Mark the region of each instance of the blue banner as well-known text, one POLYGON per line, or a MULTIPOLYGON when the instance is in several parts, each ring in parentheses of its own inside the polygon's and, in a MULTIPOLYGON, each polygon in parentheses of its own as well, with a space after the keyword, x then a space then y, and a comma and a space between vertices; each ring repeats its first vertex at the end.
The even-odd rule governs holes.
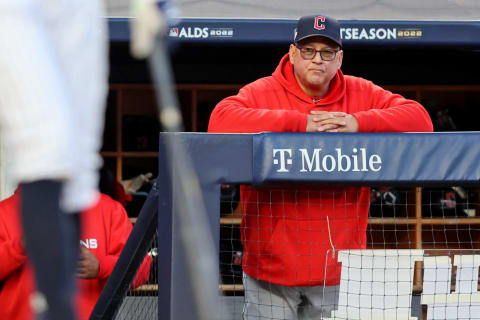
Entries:
POLYGON ((323 182, 343 184, 377 185, 421 184, 451 184, 457 182, 464 184, 480 183, 480 133, 471 133, 300 133, 261 133, 253 136, 253 184, 259 186, 285 182, 323 182))
MULTIPOLYGON (((413 46, 447 46, 480 47, 480 21, 373 21, 351 20, 340 20, 341 28, 341 36, 345 46, 387 46, 392 47, 413 46)), ((296 20, 242 19, 182 19, 178 25, 170 27, 168 34, 170 40, 184 42, 229 43, 292 43, 296 24, 296 20)), ((118 18, 109 18, 110 36, 112 41, 129 41, 128 19, 118 18)))
MULTIPOLYGON (((341 27, 341 36, 345 45, 386 45, 390 46, 421 45, 427 46, 436 45, 456 46, 460 45, 471 46, 480 46, 480 22, 442 22, 420 21, 345 21, 340 21, 341 27)), ((292 43, 296 24, 296 20, 278 20, 200 19, 183 19, 179 25, 170 28, 169 36, 171 40, 194 42, 241 42, 274 43, 292 43)))

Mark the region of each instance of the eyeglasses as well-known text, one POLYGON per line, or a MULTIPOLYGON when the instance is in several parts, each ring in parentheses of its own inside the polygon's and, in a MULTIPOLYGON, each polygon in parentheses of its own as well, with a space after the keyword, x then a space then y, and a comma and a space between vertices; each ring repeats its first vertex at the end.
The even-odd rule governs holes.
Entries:
POLYGON ((299 50, 303 59, 307 60, 311 60, 315 57, 317 52, 319 53, 322 60, 325 61, 331 61, 335 59, 336 55, 337 52, 341 51, 341 49, 335 50, 317 50, 313 48, 307 47, 302 47, 298 45, 295 45, 299 50))

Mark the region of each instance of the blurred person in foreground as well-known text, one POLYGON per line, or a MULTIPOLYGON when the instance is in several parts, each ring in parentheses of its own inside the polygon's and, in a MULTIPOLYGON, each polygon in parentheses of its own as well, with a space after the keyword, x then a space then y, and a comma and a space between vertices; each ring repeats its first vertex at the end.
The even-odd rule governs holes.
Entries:
MULTIPOLYGON (((244 250, 242 265, 245 294, 244 319, 318 319, 329 316, 338 303, 341 266, 337 261, 337 251, 343 249, 366 249, 366 234, 369 205, 369 187, 352 187, 338 188, 323 186, 315 188, 253 190, 248 186, 241 186, 241 200, 243 211, 241 238, 244 250)), ((293 42, 271 76, 260 79, 241 88, 237 95, 226 98, 217 104, 211 115, 208 132, 221 133, 294 132, 377 132, 432 131, 432 123, 426 110, 418 103, 387 91, 367 80, 343 74, 340 70, 344 55, 339 24, 335 19, 321 15, 300 17, 293 42)))
POLYGON ((75 288, 75 275, 80 229, 79 212, 92 207, 97 201, 98 168, 101 164, 100 149, 103 130, 107 75, 107 33, 102 0, 85 1, 77 0, 62 1, 42 0, 7 0, 0 2, 0 39, 2 46, 0 53, 0 133, 5 144, 8 161, 8 173, 14 184, 22 183, 21 213, 26 249, 34 271, 37 290, 32 299, 34 309, 42 319, 57 320, 70 320, 76 318, 73 303, 75 288))
MULTIPOLYGON (((80 253, 76 268, 77 283, 78 291, 76 297, 77 315, 79 319, 84 320, 88 319, 118 259, 132 229, 132 225, 128 219, 126 211, 121 204, 104 194, 100 194, 99 200, 94 206, 80 214, 82 229, 80 241, 80 253)), ((28 297, 34 291, 35 285, 31 268, 24 247, 24 241, 19 216, 20 192, 18 188, 14 194, 0 203, 0 314, 0 319, 11 320, 31 320, 34 316, 28 297)), ((148 281, 152 259, 148 254, 142 263, 132 284, 133 289, 148 281)), ((55 245, 44 241, 43 245, 47 247, 55 245)), ((52 265, 58 262, 52 261, 52 265)))

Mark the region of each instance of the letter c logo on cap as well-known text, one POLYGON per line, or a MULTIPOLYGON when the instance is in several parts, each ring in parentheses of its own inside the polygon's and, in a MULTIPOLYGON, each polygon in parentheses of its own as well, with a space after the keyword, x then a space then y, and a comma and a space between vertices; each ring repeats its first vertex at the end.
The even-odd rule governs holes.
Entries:
POLYGON ((325 21, 325 16, 317 16, 316 15, 315 20, 314 28, 318 30, 322 30, 325 29, 325 25, 323 24, 321 24, 321 22, 324 23, 325 21))

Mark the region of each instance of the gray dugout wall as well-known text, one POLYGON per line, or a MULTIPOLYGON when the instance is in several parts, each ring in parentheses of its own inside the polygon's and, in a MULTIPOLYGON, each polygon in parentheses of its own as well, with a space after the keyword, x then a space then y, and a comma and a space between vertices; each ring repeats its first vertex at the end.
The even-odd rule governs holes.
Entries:
MULTIPOLYGON (((296 182, 301 183, 327 183, 367 185, 450 185, 454 184, 469 185, 478 185, 480 180, 480 132, 468 133, 388 133, 376 134, 372 133, 338 134, 280 133, 240 134, 160 133, 159 159, 158 270, 159 293, 158 300, 159 319, 197 319, 190 277, 186 263, 185 251, 179 237, 179 224, 176 211, 178 207, 172 195, 176 187, 170 180, 168 168, 166 164, 165 143, 167 138, 176 144, 182 144, 191 158, 199 179, 212 235, 218 252, 219 242, 220 188, 222 183, 264 185, 296 182), (322 148, 323 153, 335 155, 336 150, 340 147, 342 156, 354 149, 358 150, 363 149, 382 158, 382 170, 378 170, 378 158, 375 162, 375 170, 352 172, 318 172, 308 176, 295 174, 294 165, 287 176, 279 175, 279 171, 275 164, 275 149, 291 149, 294 154, 297 149, 322 148)), ((217 269, 211 270, 214 277, 218 274, 218 259, 215 263, 217 269)))

